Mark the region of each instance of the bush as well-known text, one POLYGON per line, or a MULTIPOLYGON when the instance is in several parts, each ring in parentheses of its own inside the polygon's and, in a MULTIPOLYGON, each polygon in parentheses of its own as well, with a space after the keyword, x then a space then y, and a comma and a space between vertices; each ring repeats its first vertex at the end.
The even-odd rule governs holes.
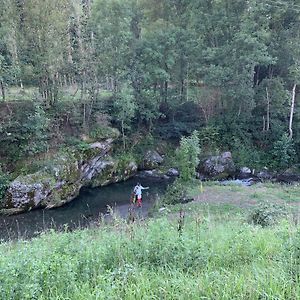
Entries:
POLYGON ((3 198, 8 187, 8 186, 10 179, 8 175, 4 172, 3 171, 0 165, 0 199, 2 199, 3 198))
POLYGON ((90 133, 90 137, 95 140, 101 140, 111 138, 118 138, 120 133, 119 132, 117 129, 111 127, 105 126, 98 126, 100 127, 95 127, 90 133))
POLYGON ((136 158, 134 156, 131 152, 124 152, 116 156, 116 158, 118 161, 118 170, 121 171, 125 171, 128 167, 129 163, 134 162, 136 162, 136 158))
POLYGON ((198 133, 199 132, 195 131, 194 132, 190 137, 182 137, 180 142, 180 146, 177 150, 176 152, 176 156, 180 173, 180 179, 186 182, 196 177, 195 176, 196 168, 199 162, 199 158, 198 157, 200 153, 200 149, 199 142, 198 133))
POLYGON ((289 138, 287 134, 284 134, 281 138, 281 139, 274 143, 274 145, 272 153, 274 158, 273 163, 273 168, 278 170, 282 170, 287 168, 293 163, 296 153, 294 149, 293 141, 289 138))
POLYGON ((255 225, 260 225, 263 227, 274 225, 283 217, 286 216, 287 213, 284 208, 278 205, 272 203, 266 202, 261 204, 255 209, 252 212, 249 217, 249 222, 254 224, 255 225))
POLYGON ((163 203, 168 205, 172 205, 180 203, 182 203, 185 198, 186 198, 187 192, 187 188, 185 184, 179 179, 177 179, 174 183, 168 186, 166 193, 163 200, 163 203))
POLYGON ((255 147, 250 144, 243 144, 239 139, 235 138, 232 147, 232 153, 236 163, 238 167, 245 167, 245 166, 249 167, 253 169, 260 169, 270 164, 270 158, 269 160, 268 155, 269 154, 264 151, 259 150, 255 147))
POLYGON ((29 103, 19 103, 19 106, 15 106, 11 105, 10 110, 12 111, 12 115, 6 114, 9 116, 1 118, 0 135, 1 144, 0 155, 6 158, 6 160, 13 163, 20 158, 28 157, 46 151, 48 148, 48 141, 50 137, 49 120, 42 106, 38 103, 27 102, 29 103))
POLYGON ((214 126, 207 126, 199 130, 199 140, 201 147, 205 149, 206 152, 219 152, 220 137, 219 128, 214 126))

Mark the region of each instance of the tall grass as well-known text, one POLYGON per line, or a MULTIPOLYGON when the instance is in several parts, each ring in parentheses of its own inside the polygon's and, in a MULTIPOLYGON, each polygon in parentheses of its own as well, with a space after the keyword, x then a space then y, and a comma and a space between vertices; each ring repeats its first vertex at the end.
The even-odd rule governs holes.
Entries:
POLYGON ((99 228, 60 233, 50 232, 30 241, 22 241, 0 245, 0 299, 141 299, 300 299, 299 271, 300 261, 300 231, 286 220, 277 226, 266 228, 256 227, 243 222, 240 216, 224 219, 206 215, 199 216, 193 215, 186 215, 181 236, 177 233, 178 216, 173 214, 172 216, 131 224, 115 219, 115 224, 103 225, 99 228))

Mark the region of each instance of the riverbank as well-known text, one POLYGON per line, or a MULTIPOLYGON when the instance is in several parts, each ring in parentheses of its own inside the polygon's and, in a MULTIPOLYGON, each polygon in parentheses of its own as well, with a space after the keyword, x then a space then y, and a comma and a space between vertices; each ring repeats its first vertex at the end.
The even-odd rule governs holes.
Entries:
POLYGON ((1 299, 167 299, 259 299, 263 297, 281 299, 300 299, 298 262, 299 236, 297 226, 289 213, 274 226, 264 227, 248 224, 250 207, 214 201, 210 203, 202 200, 216 199, 217 194, 227 197, 239 197, 247 192, 247 198, 257 192, 258 197, 265 196, 261 201, 270 200, 276 193, 296 194, 297 187, 290 187, 276 185, 262 186, 252 190, 247 187, 203 186, 203 193, 196 190, 198 198, 194 202, 167 207, 163 212, 156 211, 155 218, 128 223, 127 220, 114 215, 110 224, 103 223, 94 228, 69 232, 68 228, 59 233, 51 231, 29 241, 0 244, 0 263, 1 299), (183 211, 185 218, 179 216, 179 211, 183 211))
POLYGON ((157 178, 146 178, 134 177, 126 181, 99 188, 86 188, 81 190, 79 196, 71 202, 61 207, 54 209, 38 209, 22 214, 10 216, 6 216, 0 215, 0 240, 5 241, 20 239, 27 239, 38 236, 43 232, 52 229, 60 231, 67 226, 70 230, 89 228, 97 225, 100 218, 107 218, 108 211, 108 207, 112 208, 119 216, 126 219, 128 214, 128 210, 130 202, 130 196, 133 188, 139 180, 143 185, 151 188, 144 193, 143 209, 139 209, 139 215, 147 217, 149 209, 151 208, 157 197, 163 195, 167 186, 170 181, 157 178))

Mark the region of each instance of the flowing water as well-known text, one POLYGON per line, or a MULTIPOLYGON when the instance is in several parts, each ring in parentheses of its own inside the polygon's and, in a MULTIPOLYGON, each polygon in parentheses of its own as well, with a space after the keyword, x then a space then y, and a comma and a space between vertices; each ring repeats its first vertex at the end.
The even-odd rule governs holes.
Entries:
POLYGON ((151 189, 143 191, 143 207, 138 209, 137 213, 142 217, 146 217, 150 208, 153 204, 156 198, 164 193, 169 182, 168 180, 149 178, 133 178, 125 182, 113 184, 105 187, 92 189, 82 189, 79 196, 69 203, 62 207, 50 210, 44 209, 37 209, 23 214, 12 216, 0 216, 0 240, 5 241, 20 238, 24 239, 31 238, 38 235, 42 232, 46 231, 52 228, 60 230, 66 227, 70 229, 84 228, 96 223, 100 217, 108 213, 108 206, 112 207, 114 211, 122 217, 127 217, 131 192, 136 183, 140 181, 143 186, 149 186, 151 189))

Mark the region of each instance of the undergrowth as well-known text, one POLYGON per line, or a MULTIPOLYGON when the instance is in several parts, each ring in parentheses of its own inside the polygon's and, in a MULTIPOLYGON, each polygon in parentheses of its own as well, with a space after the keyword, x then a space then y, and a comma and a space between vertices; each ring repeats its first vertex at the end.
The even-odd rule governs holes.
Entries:
POLYGON ((185 211, 185 218, 179 218, 177 213, 148 221, 129 223, 114 217, 111 225, 103 224, 98 228, 58 233, 52 231, 30 241, 0 244, 0 299, 6 299, 161 299, 300 299, 298 250, 300 246, 299 230, 285 219, 277 225, 265 228, 248 224, 237 214, 231 213, 230 218, 219 216, 206 210, 198 211, 194 208, 192 213, 185 211))

